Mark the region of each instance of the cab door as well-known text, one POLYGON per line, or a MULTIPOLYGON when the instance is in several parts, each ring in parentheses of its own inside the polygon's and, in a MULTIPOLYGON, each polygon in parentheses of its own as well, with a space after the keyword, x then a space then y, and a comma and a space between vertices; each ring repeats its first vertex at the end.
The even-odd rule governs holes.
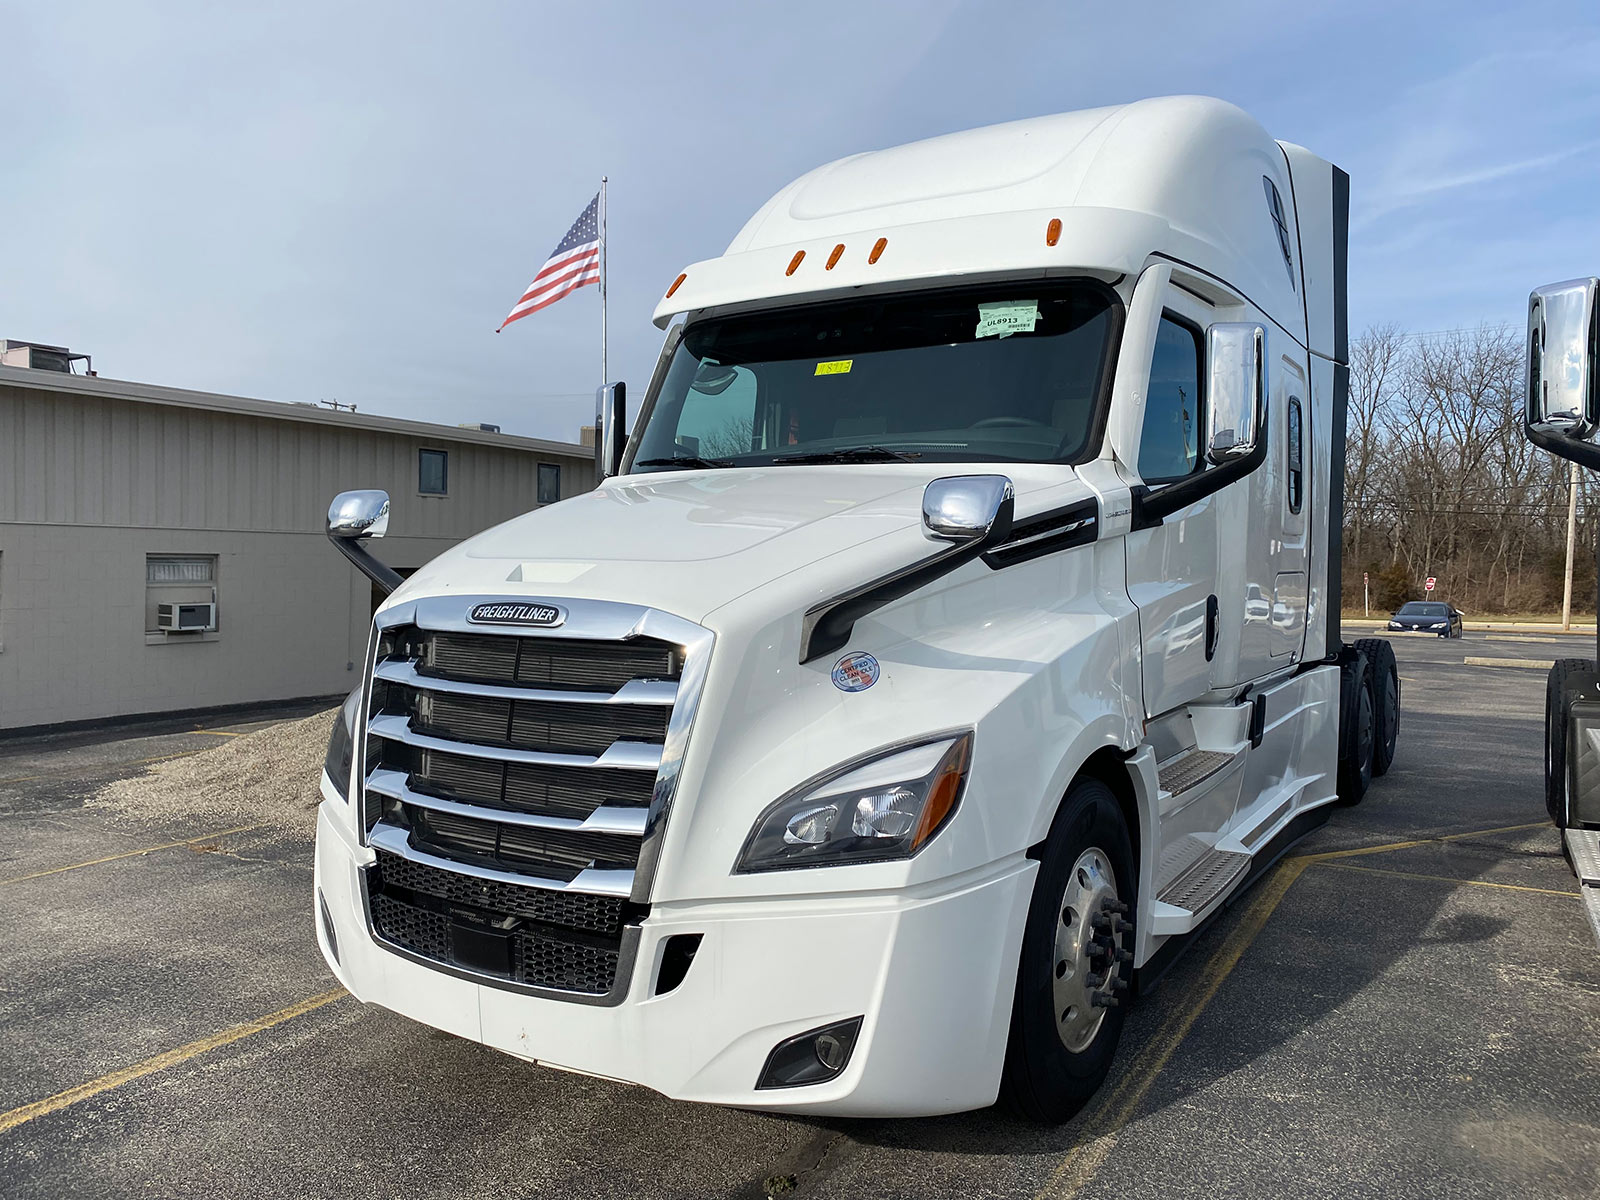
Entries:
MULTIPOLYGON (((1145 528, 1135 528, 1126 537, 1127 589, 1139 615, 1143 685, 1147 717, 1159 715, 1201 697, 1210 687, 1210 672, 1218 631, 1217 579, 1220 494, 1211 494, 1145 528)), ((1204 322, 1185 310, 1193 307, 1171 288, 1157 331, 1151 360, 1135 466, 1143 489, 1154 490, 1186 481, 1205 469, 1203 450, 1204 322)))

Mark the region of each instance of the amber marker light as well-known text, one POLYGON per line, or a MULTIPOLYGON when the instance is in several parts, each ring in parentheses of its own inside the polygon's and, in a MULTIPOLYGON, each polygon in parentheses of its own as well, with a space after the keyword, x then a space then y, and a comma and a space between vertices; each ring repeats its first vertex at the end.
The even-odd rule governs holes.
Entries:
POLYGON ((966 734, 958 738, 947 753, 938 769, 911 840, 913 852, 935 834, 955 808, 963 787, 970 760, 971 734, 966 734))
POLYGON ((685 281, 687 277, 686 272, 679 275, 666 292, 665 297, 669 299, 673 296, 685 281))
POLYGON ((792 276, 799 267, 805 256, 805 252, 802 250, 796 252, 791 260, 785 273, 788 276, 792 276))
POLYGON ((840 243, 835 246, 826 263, 825 269, 831 271, 835 266, 844 252, 845 248, 844 244, 840 243))
POLYGON ((1047 224, 1046 240, 1047 246, 1053 247, 1057 245, 1061 232, 1062 224, 1060 218, 1052 218, 1047 224))
POLYGON ((879 259, 886 248, 887 244, 887 237, 880 237, 876 242, 871 251, 868 258, 869 265, 875 264, 879 259))

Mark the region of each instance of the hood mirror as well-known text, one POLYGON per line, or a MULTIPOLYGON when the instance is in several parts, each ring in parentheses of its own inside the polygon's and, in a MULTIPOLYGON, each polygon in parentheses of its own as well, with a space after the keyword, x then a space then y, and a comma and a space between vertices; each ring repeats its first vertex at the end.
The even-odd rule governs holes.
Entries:
POLYGON ((701 363, 697 369, 691 385, 692 389, 699 393, 712 396, 718 396, 728 389, 739 376, 736 367, 719 364, 708 360, 701 363))
POLYGON ((1597 318, 1596 301, 1600 280, 1592 277, 1540 287, 1531 293, 1529 302, 1526 422, 1530 431, 1584 440, 1600 428, 1600 397, 1596 396, 1597 318))
POLYGON ((625 383, 613 382, 602 386, 596 392, 596 430, 595 453, 596 478, 598 483, 619 473, 626 443, 626 420, 625 383))
POLYGON ((1266 335, 1263 327, 1253 323, 1217 323, 1207 329, 1207 358, 1210 366, 1205 418, 1206 457, 1214 466, 1251 455, 1262 430, 1265 411, 1267 368, 1266 335))
POLYGON ((922 505, 922 523, 925 534, 932 538, 960 543, 999 542, 1009 535, 1014 507, 1014 489, 1010 479, 1002 475, 969 475, 946 477, 934 480, 925 487, 922 505))
POLYGON ((356 490, 339 493, 330 505, 327 516, 326 532, 330 538, 348 539, 382 538, 387 530, 390 513, 390 501, 386 492, 381 490, 356 490))

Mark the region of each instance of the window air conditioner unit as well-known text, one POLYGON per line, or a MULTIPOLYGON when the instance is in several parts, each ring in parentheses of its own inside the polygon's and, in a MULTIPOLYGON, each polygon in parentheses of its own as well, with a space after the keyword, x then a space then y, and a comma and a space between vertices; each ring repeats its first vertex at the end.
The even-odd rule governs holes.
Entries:
POLYGON ((159 603, 158 608, 158 628, 164 631, 210 631, 216 629, 216 605, 212 603, 159 603))

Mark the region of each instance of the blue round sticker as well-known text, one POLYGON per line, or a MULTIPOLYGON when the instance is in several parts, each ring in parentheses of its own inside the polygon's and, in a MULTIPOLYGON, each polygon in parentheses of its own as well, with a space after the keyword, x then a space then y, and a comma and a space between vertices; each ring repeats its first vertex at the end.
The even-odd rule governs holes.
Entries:
POLYGON ((834 666, 831 673, 832 682, 838 689, 848 692, 859 692, 871 687, 880 677, 880 665, 873 655, 863 652, 856 652, 843 656, 834 666))

